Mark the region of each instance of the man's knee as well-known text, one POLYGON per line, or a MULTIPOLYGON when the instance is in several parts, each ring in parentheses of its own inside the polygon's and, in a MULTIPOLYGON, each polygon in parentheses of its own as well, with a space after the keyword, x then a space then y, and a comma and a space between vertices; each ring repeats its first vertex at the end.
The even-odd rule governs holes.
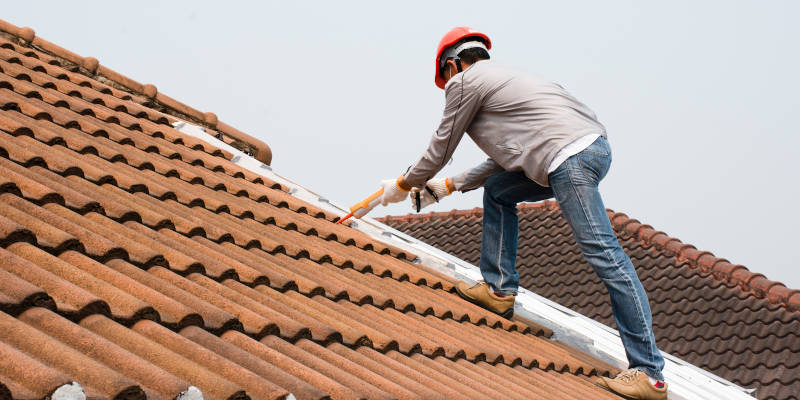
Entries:
POLYGON ((502 171, 489 177, 484 184, 484 205, 489 201, 507 206, 515 206, 516 202, 510 202, 504 198, 504 194, 509 190, 511 186, 518 185, 524 176, 521 172, 502 171))
POLYGON ((489 177, 486 181, 484 185, 484 194, 496 195, 505 185, 503 184, 504 172, 500 172, 489 177))

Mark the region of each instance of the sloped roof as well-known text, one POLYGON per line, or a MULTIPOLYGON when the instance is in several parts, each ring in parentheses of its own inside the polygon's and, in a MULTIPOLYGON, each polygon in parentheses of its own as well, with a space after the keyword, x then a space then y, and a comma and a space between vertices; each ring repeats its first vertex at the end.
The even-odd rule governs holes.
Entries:
POLYGON ((409 261, 417 257, 344 225, 333 225, 338 217, 292 196, 286 186, 238 166, 232 153, 174 129, 173 124, 186 120, 268 162, 266 145, 217 121, 213 114, 201 113, 100 65, 36 37, 32 31, 0 21, 0 398, 43 398, 65 383, 77 380, 90 398, 173 398, 193 385, 209 398, 328 398, 469 398, 616 399, 591 383, 591 375, 617 373, 615 367, 549 338, 550 330, 532 323, 506 320, 461 300, 453 292, 453 279, 427 267, 409 261))
MULTIPOLYGON (((756 387, 759 399, 797 399, 800 387, 800 290, 792 290, 779 283, 694 247, 627 216, 608 210, 616 233, 627 253, 632 259, 650 299, 657 342, 661 349, 744 387, 756 387)), ((519 204, 520 235, 517 264, 522 286, 611 327, 615 327, 606 289, 585 261, 573 239, 571 231, 555 202, 519 204)), ((476 265, 480 257, 482 209, 382 218, 382 222, 476 265)))

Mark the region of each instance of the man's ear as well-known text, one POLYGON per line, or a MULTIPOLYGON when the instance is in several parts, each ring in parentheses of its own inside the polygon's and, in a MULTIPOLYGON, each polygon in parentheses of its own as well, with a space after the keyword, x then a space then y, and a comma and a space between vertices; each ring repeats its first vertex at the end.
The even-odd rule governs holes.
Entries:
POLYGON ((450 72, 450 76, 456 75, 458 73, 458 69, 456 64, 454 60, 450 59, 446 61, 448 72, 450 72))

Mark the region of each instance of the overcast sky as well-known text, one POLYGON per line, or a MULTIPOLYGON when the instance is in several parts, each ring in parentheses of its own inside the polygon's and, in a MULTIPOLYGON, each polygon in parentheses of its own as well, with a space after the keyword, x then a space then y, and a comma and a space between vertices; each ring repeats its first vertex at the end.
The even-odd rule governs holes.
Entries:
MULTIPOLYGON (((798 195, 800 138, 800 54, 798 50, 800 1, 615 1, 349 2, 345 1, 295 2, 178 1, 164 2, 4 2, 0 17, 18 26, 31 26, 39 36, 81 55, 97 57, 101 63, 202 111, 213 111, 223 121, 268 143, 274 152, 273 167, 279 173, 347 207, 377 189, 379 180, 398 176, 421 155, 441 117, 444 95, 433 83, 434 48, 443 34, 453 26, 469 25, 490 35, 493 59, 551 78, 593 109, 608 131, 615 161, 601 188, 606 205, 689 243, 795 288, 800 288, 798 195)), ((452 175, 483 160, 484 156, 465 135, 452 163, 441 174, 452 175)), ((444 211, 482 206, 482 190, 452 196, 426 211, 444 211)), ((374 210, 373 216, 410 213, 409 203, 374 210)))

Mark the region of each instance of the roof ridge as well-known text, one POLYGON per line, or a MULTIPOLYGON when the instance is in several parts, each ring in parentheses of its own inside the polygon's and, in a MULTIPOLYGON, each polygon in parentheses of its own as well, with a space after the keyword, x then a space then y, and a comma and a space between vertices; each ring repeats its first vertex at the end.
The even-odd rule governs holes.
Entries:
POLYGON ((752 272, 745 266, 738 264, 732 264, 729 260, 715 256, 712 252, 699 250, 693 245, 684 243, 679 239, 668 235, 662 231, 654 229, 651 225, 643 224, 636 219, 630 218, 626 214, 608 209, 609 217, 615 230, 621 233, 626 233, 634 237, 642 243, 670 253, 679 261, 686 262, 692 267, 708 274, 717 281, 734 284, 743 292, 758 298, 765 298, 771 303, 783 306, 789 311, 800 312, 800 290, 787 288, 782 282, 768 280, 764 274, 752 272))
MULTIPOLYGON (((694 245, 683 243, 680 239, 667 235, 664 231, 655 230, 651 225, 645 224, 622 213, 607 209, 614 230, 620 233, 625 233, 634 237, 643 244, 667 251, 679 261, 710 275, 716 281, 733 284, 745 294, 761 299, 765 298, 771 303, 785 307, 787 311, 800 312, 800 290, 787 288, 783 283, 767 279, 764 274, 752 272, 743 265, 730 263, 727 259, 717 257, 711 252, 698 250, 694 245)), ((407 223, 426 222, 436 219, 456 219, 482 216, 483 209, 477 207, 470 210, 452 210, 448 212, 433 212, 425 214, 408 214, 401 216, 387 216, 376 219, 383 223, 396 222, 407 223)), ((547 200, 542 202, 518 204, 519 210, 535 210, 548 211, 560 209, 556 201, 547 200)))
MULTIPOLYGON (((214 112, 202 112, 158 91, 154 84, 143 84, 100 64, 95 57, 84 57, 37 36, 31 27, 18 27, 0 18, 0 36, 4 36, 8 39, 15 39, 17 44, 26 47, 30 47, 50 55, 66 65, 63 67, 74 66, 76 72, 98 81, 127 92, 143 96, 154 103, 165 107, 174 116, 204 126, 245 145, 254 158, 268 165, 272 162, 272 153, 270 148, 266 143, 235 128, 219 120, 214 112), (1 35, 4 31, 8 35, 1 35)), ((150 104, 148 108, 155 109, 150 104)))

